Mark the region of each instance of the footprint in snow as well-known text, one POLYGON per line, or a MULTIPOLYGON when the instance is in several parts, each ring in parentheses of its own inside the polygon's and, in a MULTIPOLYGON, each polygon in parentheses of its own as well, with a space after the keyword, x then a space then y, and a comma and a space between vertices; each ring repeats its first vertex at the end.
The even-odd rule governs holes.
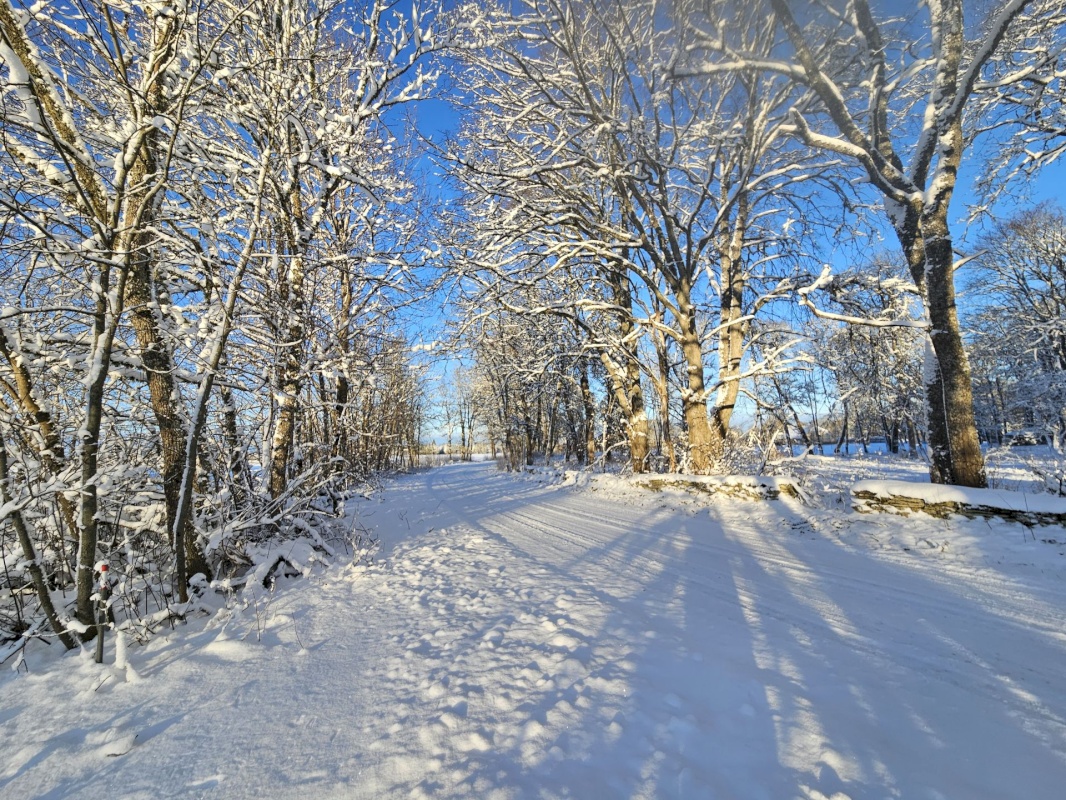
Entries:
POLYGON ((100 756, 109 757, 116 757, 124 755, 130 751, 136 743, 137 733, 126 733, 113 729, 104 731, 92 733, 86 736, 85 742, 89 745, 97 746, 97 752, 100 756))
POLYGON ((446 687, 440 683, 435 683, 428 688, 423 694, 424 698, 427 700, 437 700, 444 696, 447 692, 446 687))
POLYGON ((492 749, 491 733, 487 735, 480 732, 473 732, 456 740, 456 746, 459 751, 464 752, 484 752, 492 749))
POLYGON ((583 642, 565 633, 558 633, 549 640, 549 646, 568 651, 572 651, 582 646, 583 642))
POLYGON ((192 781, 186 784, 186 788, 200 791, 217 788, 219 784, 225 780, 226 776, 221 774, 217 774, 203 779, 192 781))
POLYGON ((461 722, 460 718, 451 712, 442 713, 438 719, 440 723, 450 730, 455 730, 461 722))

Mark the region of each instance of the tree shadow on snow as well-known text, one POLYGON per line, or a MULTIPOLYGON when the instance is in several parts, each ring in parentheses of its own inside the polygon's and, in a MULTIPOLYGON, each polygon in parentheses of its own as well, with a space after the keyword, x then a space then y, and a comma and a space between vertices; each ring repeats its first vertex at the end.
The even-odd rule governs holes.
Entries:
POLYGON ((804 538, 805 511, 782 503, 755 503, 690 511, 669 502, 600 500, 589 490, 563 491, 493 479, 490 471, 475 483, 460 472, 442 476, 434 491, 452 493, 439 517, 465 526, 537 563, 547 585, 565 586, 565 604, 553 606, 537 599, 522 611, 557 621, 562 637, 544 636, 543 652, 560 651, 558 674, 551 676, 551 657, 529 666, 543 672, 543 686, 531 688, 521 710, 537 723, 521 735, 497 737, 497 747, 469 759, 468 790, 527 787, 539 795, 585 797, 860 797, 875 796, 1056 797, 1065 781, 1063 638, 986 607, 929 575, 822 538, 804 538))

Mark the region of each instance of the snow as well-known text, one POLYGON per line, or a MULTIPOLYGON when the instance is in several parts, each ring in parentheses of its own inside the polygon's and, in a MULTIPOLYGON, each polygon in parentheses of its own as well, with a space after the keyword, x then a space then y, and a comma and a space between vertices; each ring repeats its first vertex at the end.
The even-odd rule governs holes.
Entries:
POLYGON ((959 503, 976 507, 1042 514, 1058 514, 1066 516, 1066 498, 1045 494, 1035 494, 1013 491, 915 483, 905 481, 883 480, 867 480, 854 484, 853 492, 867 491, 880 498, 889 498, 896 496, 919 499, 929 503, 959 503))
POLYGON ((772 476, 743 476, 739 475, 719 476, 702 476, 671 474, 648 474, 642 480, 656 480, 666 482, 673 480, 679 480, 691 484, 704 486, 711 488, 735 486, 756 489, 768 489, 777 491, 792 485, 788 479, 772 476))
MULTIPOLYGON (((754 502, 639 489, 630 478, 546 470, 507 476, 488 464, 460 464, 419 472, 349 506, 355 520, 383 542, 375 564, 315 566, 270 592, 253 583, 224 609, 157 634, 146 646, 126 641, 116 657, 112 635, 103 666, 85 654, 33 645, 20 668, 0 676, 0 795, 15 797, 100 795, 123 797, 834 798, 1059 798, 1066 778, 1066 555, 1066 531, 1045 526, 1036 538, 1025 527, 1001 521, 858 515, 830 491, 822 508, 791 501, 754 502)), ((821 461, 802 462, 815 475, 821 461)))

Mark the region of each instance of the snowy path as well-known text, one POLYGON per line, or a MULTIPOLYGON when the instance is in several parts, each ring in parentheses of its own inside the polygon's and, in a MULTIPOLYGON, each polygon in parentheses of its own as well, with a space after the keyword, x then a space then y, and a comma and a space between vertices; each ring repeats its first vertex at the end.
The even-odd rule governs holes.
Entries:
POLYGON ((803 513, 778 502, 701 506, 670 496, 542 486, 475 465, 443 468, 402 480, 359 511, 385 543, 379 564, 293 582, 223 625, 193 626, 130 651, 130 683, 86 661, 56 665, 0 682, 0 797, 59 797, 106 791, 114 797, 469 797, 958 798, 1062 798, 1066 779, 1066 585, 1063 571, 1013 564, 997 568, 979 554, 938 558, 853 544, 913 522, 891 518, 852 520, 847 538, 834 533, 841 515, 803 513))

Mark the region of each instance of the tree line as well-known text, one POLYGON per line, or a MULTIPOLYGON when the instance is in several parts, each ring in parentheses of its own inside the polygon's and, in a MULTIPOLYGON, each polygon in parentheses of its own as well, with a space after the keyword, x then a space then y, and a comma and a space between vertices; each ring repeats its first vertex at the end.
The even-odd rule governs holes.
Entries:
MULTIPOLYGON (((817 414, 822 399, 807 387, 803 404, 789 384, 834 382, 843 394, 846 420, 867 405, 861 391, 870 381, 898 383, 896 398, 882 400, 882 425, 891 441, 904 437, 928 452, 931 479, 978 487, 986 482, 965 331, 958 312, 956 276, 972 257, 959 251, 953 201, 960 168, 968 157, 1002 179, 1033 175, 1059 152, 1061 127, 1043 105, 1060 101, 1064 10, 1060 2, 988 2, 976 13, 960 1, 881 9, 863 1, 816 4, 786 2, 568 2, 539 0, 485 7, 480 28, 486 46, 463 53, 454 78, 472 111, 460 136, 439 156, 451 169, 462 203, 450 223, 462 235, 454 264, 473 312, 465 329, 485 379, 501 386, 497 362, 506 350, 524 353, 511 363, 511 377, 534 374, 522 348, 509 343, 523 324, 532 348, 545 341, 543 326, 566 327, 573 364, 597 362, 624 426, 633 471, 650 468, 647 411, 654 402, 659 428, 683 437, 679 450, 672 434, 665 458, 698 473, 722 469, 734 453, 733 415, 742 396, 765 419, 803 437, 804 425, 796 406, 817 414), (849 325, 828 347, 815 347, 823 322, 849 325)), ((517 437, 527 425, 523 394, 495 391, 517 437)))
POLYGON ((94 634, 94 564, 110 557, 128 608, 187 603, 190 579, 240 566, 241 543, 279 533, 321 493, 416 459, 423 398, 396 310, 411 301, 429 245, 419 215, 408 147, 384 123, 389 112, 425 95, 435 75, 424 59, 442 46, 436 17, 396 14, 391 2, 361 6, 268 0, 131 4, 89 0, 25 6, 5 0, 0 5, 2 100, 0 111, 0 263, 4 272, 0 378, 5 567, 13 599, 5 626, 17 636, 35 624, 18 594, 28 580, 51 629, 68 647, 94 634), (50 598, 74 591, 73 619, 50 598))

